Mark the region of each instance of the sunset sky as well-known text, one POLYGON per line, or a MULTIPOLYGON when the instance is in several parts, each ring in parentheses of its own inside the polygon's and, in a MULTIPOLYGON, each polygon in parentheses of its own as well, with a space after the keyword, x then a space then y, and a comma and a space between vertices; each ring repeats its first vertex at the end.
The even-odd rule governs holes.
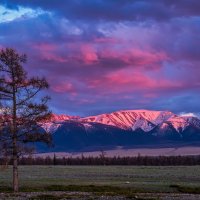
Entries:
POLYGON ((20 52, 28 54, 28 61, 25 67, 30 75, 45 76, 51 85, 48 93, 51 97, 50 107, 53 112, 82 116, 127 109, 140 109, 169 110, 176 113, 186 112, 200 113, 200 0, 0 0, 0 48, 11 47, 20 52))

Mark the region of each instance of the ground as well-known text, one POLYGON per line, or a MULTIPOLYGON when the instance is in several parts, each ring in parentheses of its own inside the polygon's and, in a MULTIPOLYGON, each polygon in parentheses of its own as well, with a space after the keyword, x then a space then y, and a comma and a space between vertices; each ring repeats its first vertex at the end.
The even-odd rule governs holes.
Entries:
POLYGON ((188 199, 200 200, 200 166, 164 166, 160 167, 148 166, 20 166, 20 193, 14 196, 11 192, 11 175, 12 169, 9 165, 9 168, 0 171, 0 199, 31 199, 29 200, 38 199, 102 199, 100 200, 109 199, 132 199, 165 200, 172 199, 177 200, 181 199, 190 200, 188 199))
MULTIPOLYGON (((143 147, 139 146, 129 147, 125 148, 121 146, 116 147, 112 147, 114 148, 109 150, 104 149, 105 156, 110 157, 118 156, 123 157, 129 156, 132 157, 139 156, 137 155, 144 156, 176 156, 183 155, 181 156, 194 155, 199 155, 200 149, 200 144, 197 146, 192 146, 192 144, 188 146, 185 144, 187 146, 175 146, 171 144, 168 144, 167 148, 165 144, 165 146, 159 145, 156 147, 152 147, 152 145, 144 145, 143 147)), ((71 152, 73 153, 65 152, 56 152, 56 157, 60 158, 67 157, 74 157, 74 158, 83 156, 86 157, 90 157, 90 156, 94 157, 98 157, 102 152, 99 150, 89 150, 91 151, 71 152)), ((50 152, 52 153, 42 153, 34 154, 35 157, 44 157, 44 158, 48 156, 53 158, 55 154, 55 152, 50 152)))

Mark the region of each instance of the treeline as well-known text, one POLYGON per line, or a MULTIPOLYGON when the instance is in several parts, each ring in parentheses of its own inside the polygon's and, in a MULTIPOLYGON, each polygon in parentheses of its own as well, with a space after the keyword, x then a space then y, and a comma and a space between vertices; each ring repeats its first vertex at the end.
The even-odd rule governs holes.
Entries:
MULTIPOLYGON (((32 158, 34 157, 21 157, 19 160, 19 164, 22 165, 137 165, 156 166, 160 166, 181 165, 200 165, 200 155, 196 156, 166 156, 152 157, 148 156, 126 157, 106 157, 102 156, 96 157, 83 157, 85 156, 73 158, 74 157, 67 157, 59 158, 54 155, 54 157, 48 157, 44 158, 40 157, 32 158)), ((0 159, 0 164, 2 165, 6 164, 4 159, 0 159)), ((8 165, 12 163, 13 162, 9 161, 7 163, 8 165)))

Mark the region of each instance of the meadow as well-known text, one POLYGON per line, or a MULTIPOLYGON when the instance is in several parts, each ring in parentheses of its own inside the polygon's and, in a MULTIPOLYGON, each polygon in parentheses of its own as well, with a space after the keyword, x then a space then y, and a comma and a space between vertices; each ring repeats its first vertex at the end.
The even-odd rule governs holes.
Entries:
MULTIPOLYGON (((164 166, 160 167, 148 166, 20 166, 20 183, 22 192, 50 192, 51 194, 48 198, 45 197, 48 193, 43 194, 44 198, 38 198, 41 199, 54 199, 52 193, 53 191, 66 192, 72 192, 91 193, 98 197, 102 195, 115 196, 123 196, 127 198, 129 197, 134 199, 136 194, 147 194, 151 193, 151 198, 145 197, 141 199, 161 199, 162 194, 169 196, 173 194, 182 194, 184 193, 195 194, 195 199, 199 198, 200 188, 200 166, 164 166)), ((9 193, 12 179, 11 176, 12 169, 10 165, 8 168, 0 171, 0 193, 9 193)), ((59 199, 57 195, 55 199, 59 199)), ((63 197, 63 192, 60 198, 63 197)))

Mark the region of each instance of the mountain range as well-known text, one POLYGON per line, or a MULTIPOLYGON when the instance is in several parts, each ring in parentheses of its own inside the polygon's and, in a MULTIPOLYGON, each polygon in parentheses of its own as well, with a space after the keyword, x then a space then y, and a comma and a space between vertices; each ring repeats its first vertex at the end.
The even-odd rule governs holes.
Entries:
MULTIPOLYGON (((123 110, 106 114, 102 114, 94 116, 84 117, 52 114, 51 119, 47 122, 43 123, 41 126, 44 130, 52 133, 54 147, 49 151, 64 151, 101 148, 108 149, 117 146, 129 147, 131 146, 146 145, 150 146, 161 145, 185 145, 193 143, 198 144, 200 143, 200 118, 189 116, 180 116, 168 111, 137 110, 123 110)), ((40 151, 47 151, 47 149, 40 143, 39 148, 40 151)))

